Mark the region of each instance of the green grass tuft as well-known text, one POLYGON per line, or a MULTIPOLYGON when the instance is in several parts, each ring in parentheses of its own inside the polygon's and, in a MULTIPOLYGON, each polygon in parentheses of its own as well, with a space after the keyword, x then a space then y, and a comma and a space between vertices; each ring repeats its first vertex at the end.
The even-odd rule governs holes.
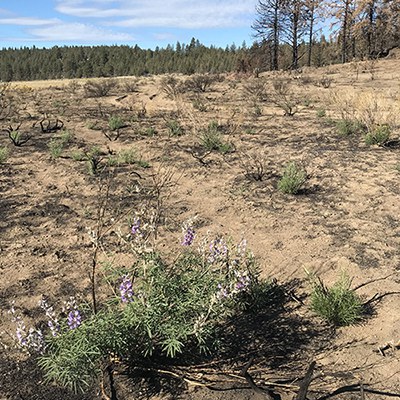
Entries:
POLYGON ((278 190, 284 193, 289 194, 298 194, 300 190, 303 186, 307 179, 307 175, 305 170, 297 165, 295 162, 290 162, 285 168, 282 176, 278 184, 278 190))
POLYGON ((320 278, 312 276, 310 278, 312 286, 311 301, 311 309, 319 316, 328 322, 336 326, 347 326, 355 323, 361 318, 363 311, 362 303, 360 298, 351 287, 351 280, 347 275, 343 273, 338 281, 330 288, 326 287, 320 278))

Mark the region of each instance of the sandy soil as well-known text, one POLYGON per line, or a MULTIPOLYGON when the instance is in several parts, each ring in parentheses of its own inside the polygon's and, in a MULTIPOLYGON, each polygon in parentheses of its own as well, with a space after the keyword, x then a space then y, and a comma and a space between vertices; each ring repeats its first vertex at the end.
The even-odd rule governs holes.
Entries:
MULTIPOLYGON (((179 245, 182 221, 197 215, 198 233, 225 234, 238 240, 245 236, 259 263, 264 275, 290 287, 286 308, 292 322, 279 325, 283 339, 269 326, 278 342, 265 333, 274 347, 259 353, 249 372, 261 386, 266 380, 287 379, 293 383, 304 375, 310 362, 315 360, 317 377, 310 386, 310 398, 319 398, 347 385, 356 385, 353 392, 336 393, 335 398, 360 399, 359 383, 365 386, 365 399, 389 398, 390 393, 400 396, 400 349, 391 346, 383 355, 377 347, 400 342, 400 243, 399 184, 400 174, 399 121, 393 121, 393 146, 367 146, 359 135, 339 136, 331 119, 339 119, 341 109, 331 100, 339 96, 376 95, 392 107, 387 112, 395 119, 400 108, 400 60, 382 60, 372 67, 364 63, 305 70, 299 76, 268 73, 261 76, 272 92, 271 82, 278 77, 290 78, 300 109, 293 117, 283 117, 283 111, 269 100, 258 103, 263 114, 254 117, 251 99, 243 88, 255 78, 230 76, 200 96, 207 109, 202 112, 192 107, 193 94, 186 94, 169 100, 160 88, 160 77, 139 78, 136 92, 124 92, 123 88, 106 97, 96 99, 83 97, 81 87, 74 93, 68 90, 68 82, 23 82, 11 86, 19 96, 23 121, 20 130, 33 136, 21 147, 12 146, 5 131, 1 136, 0 145, 10 148, 10 157, 0 168, 1 215, 0 224, 0 303, 1 309, 0 398, 12 399, 99 398, 95 389, 84 398, 45 384, 34 363, 14 350, 11 337, 13 326, 7 313, 13 302, 29 322, 40 320, 39 300, 44 293, 51 302, 61 302, 74 293, 89 299, 90 287, 89 274, 92 248, 86 228, 95 229, 99 197, 99 178, 87 175, 85 163, 70 158, 74 151, 96 145, 107 155, 132 147, 150 164, 150 169, 134 165, 115 167, 108 220, 129 209, 140 208, 141 200, 132 189, 138 184, 146 190, 154 185, 154 178, 173 171, 170 188, 165 187, 164 214, 157 245, 172 249, 179 245), (304 269, 315 272, 330 286, 345 270, 365 302, 377 296, 371 303, 370 315, 356 325, 333 330, 308 309, 310 289, 304 269), (37 123, 45 112, 52 122, 58 117, 74 135, 73 141, 58 159, 52 161, 47 145, 52 136, 60 133, 43 133, 37 123), (235 151, 224 155, 214 151, 199 162, 201 129, 214 119, 225 129, 224 140, 233 143, 235 151), (309 176, 303 191, 295 196, 279 193, 277 185, 285 163, 296 160, 305 167, 309 176), (260 182, 245 176, 244 165, 247 155, 264 156, 266 175, 260 182), (96 124, 106 130, 109 115, 121 115, 127 123, 117 141, 109 141, 101 130, 89 129, 96 124), (187 133, 179 137, 169 137, 165 121, 178 111, 177 118, 187 133), (324 75, 333 79, 329 89, 314 85, 324 75), (143 118, 136 117, 143 104, 147 112, 143 118), (153 136, 145 135, 150 126, 158 132, 153 136), (326 110, 327 117, 317 117, 317 110, 326 110)), ((195 399, 266 398, 250 388, 219 392, 189 386, 178 394, 164 388, 152 397, 195 399)), ((109 234, 106 243, 116 263, 124 263, 128 255, 118 252, 115 235, 109 234)), ((119 398, 140 398, 140 384, 133 389, 121 377, 119 398)), ((277 391, 282 399, 294 398, 296 390, 277 391)), ((127 220, 121 217, 113 230, 126 227, 127 220)), ((237 373, 241 365, 234 364, 229 367, 237 373)))

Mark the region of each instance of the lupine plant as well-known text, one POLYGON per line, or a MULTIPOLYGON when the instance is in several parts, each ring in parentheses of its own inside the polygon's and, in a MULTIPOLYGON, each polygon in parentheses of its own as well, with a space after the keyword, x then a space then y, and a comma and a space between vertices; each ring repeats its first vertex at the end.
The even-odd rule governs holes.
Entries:
POLYGON ((131 365, 155 354, 173 357, 185 352, 215 352, 218 338, 222 333, 222 326, 232 314, 243 312, 246 307, 253 307, 252 301, 263 292, 266 297, 265 283, 259 281, 259 273, 253 256, 243 239, 238 245, 222 237, 200 237, 195 230, 194 218, 183 225, 180 251, 173 261, 167 262, 161 254, 148 245, 150 225, 139 212, 131 221, 129 232, 125 236, 133 248, 142 249, 134 252, 131 266, 113 269, 119 272, 109 280, 114 286, 113 297, 99 306, 96 313, 84 308, 73 299, 66 302, 59 317, 47 301, 42 300, 40 304, 47 320, 48 331, 28 330, 13 308, 12 315, 16 325, 16 335, 21 347, 38 354, 39 364, 43 369, 48 380, 54 381, 75 391, 84 391, 101 372, 104 362, 111 356, 131 365))

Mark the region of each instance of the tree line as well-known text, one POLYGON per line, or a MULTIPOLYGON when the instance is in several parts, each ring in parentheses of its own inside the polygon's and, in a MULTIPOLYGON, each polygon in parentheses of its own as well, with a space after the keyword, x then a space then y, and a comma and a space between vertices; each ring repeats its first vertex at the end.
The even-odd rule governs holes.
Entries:
MULTIPOLYGON (((251 72, 256 69, 261 70, 274 69, 269 64, 268 59, 270 44, 266 39, 255 42, 249 47, 244 43, 238 47, 234 45, 228 46, 224 49, 215 47, 206 47, 194 39, 187 45, 178 43, 162 48, 144 50, 137 46, 70 46, 46 48, 27 47, 18 49, 10 48, 0 50, 0 80, 4 82, 26 80, 87 78, 91 77, 140 76, 151 74, 176 73, 190 74, 197 73, 251 72)), ((313 40, 313 64, 319 66, 339 61, 336 50, 336 45, 323 36, 317 41, 313 40)), ((279 48, 281 68, 290 68, 290 48, 283 42, 279 48)), ((298 47, 300 52, 306 51, 308 45, 303 40, 298 47)), ((304 65, 304 59, 300 59, 299 65, 304 65)))
POLYGON ((149 49, 145 50, 137 46, 68 46, 47 48, 27 47, 18 49, 10 48, 0 50, 0 80, 5 81, 48 79, 101 77, 159 74, 174 72, 188 74, 209 72, 218 73, 234 70, 238 58, 245 52, 245 48, 232 46, 223 49, 212 46, 208 48, 195 39, 186 45, 177 42, 175 46, 169 45, 165 48, 149 49))
POLYGON ((142 49, 138 46, 68 46, 48 48, 3 48, 0 52, 0 80, 5 81, 122 76, 173 73, 191 74, 196 73, 249 72, 255 70, 296 69, 304 65, 315 66, 344 62, 353 59, 374 58, 387 53, 389 49, 400 45, 400 0, 333 0, 328 2, 323 0, 257 0, 256 17, 252 25, 255 41, 249 48, 245 42, 240 46, 233 45, 222 48, 213 46, 207 47, 194 38, 187 44, 175 43, 164 48, 142 49), (323 32, 331 32, 328 40, 323 32))

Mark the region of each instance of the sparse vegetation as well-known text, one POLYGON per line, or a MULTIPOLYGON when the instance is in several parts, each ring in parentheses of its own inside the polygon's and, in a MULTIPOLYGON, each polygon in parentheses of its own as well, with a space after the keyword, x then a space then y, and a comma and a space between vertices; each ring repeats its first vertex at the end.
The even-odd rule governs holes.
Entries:
MULTIPOLYGON (((183 386, 191 382, 199 386, 195 396, 216 400, 207 387, 228 388, 233 397, 253 396, 248 376, 261 390, 279 398, 283 381, 285 396, 296 397, 310 361, 308 354, 318 354, 318 368, 306 397, 326 397, 342 386, 358 388, 352 374, 371 354, 371 347, 360 345, 367 331, 373 331, 377 346, 385 346, 392 331, 387 328, 387 314, 399 305, 399 283, 393 277, 398 266, 396 220, 397 183, 399 175, 399 91, 391 82, 398 81, 398 59, 377 60, 375 81, 362 74, 354 85, 354 71, 349 65, 271 72, 264 71, 273 48, 253 44, 254 58, 246 59, 247 51, 225 50, 236 57, 238 71, 204 89, 180 88, 167 99, 158 83, 163 79, 152 75, 134 79, 135 94, 123 85, 132 78, 118 78, 119 85, 109 90, 113 97, 83 97, 86 78, 73 83, 74 89, 67 90, 68 81, 8 85, 3 95, 10 100, 0 112, 0 181, 3 211, 0 229, 2 278, 0 282, 1 324, 0 346, 5 354, 0 363, 0 398, 74 399, 82 396, 56 386, 62 384, 76 391, 94 381, 84 398, 129 398, 139 393, 188 398, 183 386), (245 257, 244 240, 237 245, 214 232, 248 237, 258 259, 265 261, 255 269, 254 257, 245 257), (294 100, 295 118, 284 118, 276 101, 278 92, 294 100), (358 279, 356 289, 346 277, 333 284, 331 271, 347 269, 358 279), (311 278, 311 288, 304 285, 302 265, 317 267, 321 278, 311 278), (7 129, 13 131, 31 139, 24 146, 11 146, 7 129), (326 76, 334 77, 337 91, 310 84, 326 76), (41 294, 52 310, 36 306, 41 294), (73 140, 58 117, 61 111, 66 127, 74 130, 73 140), (253 69, 258 51, 265 61, 253 69), (335 348, 334 364, 324 349, 335 348), (279 365, 279 375, 265 365, 279 365), (55 384, 43 381, 43 370, 55 384), (35 360, 40 359, 44 369, 39 372, 35 360), (357 325, 366 311, 370 317, 357 325), (365 143, 383 147, 369 149, 365 143), (79 294, 75 304, 69 297, 79 294), (238 268, 246 258, 246 268, 238 268), (25 351, 18 355, 14 346, 25 351), (306 310, 309 304, 316 315, 306 310)), ((362 380, 375 390, 374 382, 385 382, 385 389, 395 391, 397 381, 387 376, 387 365, 376 364, 373 371, 362 369, 362 380)), ((205 65, 199 48, 192 46, 186 57, 186 67, 191 76, 173 75, 178 87, 193 76, 192 54, 197 53, 199 65, 205 65)), ((394 360, 398 347, 381 347, 374 360, 387 355, 394 360)), ((278 61, 289 68, 289 47, 281 48, 278 61)), ((313 56, 325 64, 328 44, 313 56)), ((162 50, 151 53, 155 64, 162 50)))
POLYGON ((210 89, 214 84, 223 80, 223 78, 221 75, 213 74, 197 74, 189 78, 185 81, 184 86, 186 90, 203 93, 210 89))
POLYGON ((326 110, 322 108, 321 108, 317 110, 316 113, 317 118, 322 118, 326 117, 326 110))
POLYGON ((158 132, 156 128, 154 127, 145 127, 140 129, 139 128, 138 133, 139 135, 151 137, 157 135, 158 132))
POLYGON ((119 83, 114 79, 101 79, 99 80, 91 80, 86 82, 83 87, 84 91, 86 97, 103 97, 108 96, 112 89, 116 89, 119 83))
POLYGON ((257 151, 252 154, 241 154, 241 165, 245 175, 247 178, 252 179, 256 181, 263 181, 266 177, 270 175, 271 171, 269 164, 269 159, 265 152, 261 151, 257 151))
POLYGON ((294 162, 291 162, 286 165, 281 178, 278 184, 278 189, 282 192, 288 194, 298 194, 304 185, 307 179, 307 174, 305 170, 294 162))
POLYGON ((344 119, 336 122, 336 128, 339 135, 343 136, 347 136, 359 134, 365 132, 365 127, 359 122, 355 120, 350 120, 344 119))
POLYGON ((174 119, 166 121, 166 125, 168 130, 168 135, 172 137, 181 136, 184 134, 184 130, 179 121, 178 121, 174 119))
POLYGON ((161 89, 169 99, 176 99, 176 97, 180 94, 184 92, 184 88, 182 82, 173 76, 168 76, 161 79, 161 89))
POLYGON ((255 103, 251 105, 250 109, 250 113, 252 117, 256 119, 261 116, 263 112, 262 108, 259 104, 255 103))
POLYGON ((284 111, 284 116, 288 116, 291 117, 295 115, 298 111, 298 106, 300 102, 295 95, 289 81, 281 79, 273 80, 273 86, 274 92, 272 96, 272 101, 279 107, 284 111))
POLYGON ((31 135, 21 132, 20 129, 22 123, 19 123, 17 127, 10 125, 9 128, 4 129, 8 132, 8 136, 14 146, 19 147, 26 143, 31 139, 31 135))
POLYGON ((0 164, 2 164, 6 162, 9 156, 9 151, 7 147, 0 146, 0 164))
POLYGON ((192 104, 193 108, 201 112, 205 112, 204 113, 208 111, 208 106, 206 101, 199 95, 192 101, 192 104))
POLYGON ((219 125, 215 120, 209 123, 207 128, 203 130, 200 139, 201 144, 206 150, 219 152, 223 154, 231 152, 233 149, 231 144, 223 140, 223 136, 219 129, 219 125))
POLYGON ((319 85, 326 89, 330 88, 331 85, 333 81, 333 78, 327 76, 323 76, 319 81, 319 85))
POLYGON ((108 121, 108 126, 111 131, 115 131, 122 128, 125 124, 121 116, 114 115, 110 117, 108 121))
POLYGON ((73 137, 72 132, 65 130, 60 137, 53 137, 48 144, 48 146, 52 159, 56 159, 60 157, 67 144, 69 144, 73 137))
POLYGON ((124 91, 129 93, 136 92, 138 89, 137 79, 133 78, 129 79, 127 79, 123 81, 123 85, 122 86, 124 91))
POLYGON ((103 158, 100 150, 97 146, 93 146, 89 151, 85 152, 85 156, 87 163, 87 168, 89 175, 96 175, 100 172, 103 158))
POLYGON ((309 275, 312 287, 311 302, 311 307, 314 312, 329 323, 338 326, 344 326, 353 324, 360 320, 363 310, 361 299, 351 288, 351 280, 347 275, 343 273, 339 280, 333 285, 331 287, 327 287, 320 278, 310 275, 309 275))
POLYGON ((365 137, 365 143, 368 145, 384 145, 385 143, 389 141, 391 133, 390 127, 387 125, 383 125, 381 126, 377 126, 372 132, 368 132, 365 137))
POLYGON ((243 87, 244 93, 246 100, 248 99, 252 102, 266 102, 268 99, 268 89, 267 85, 265 81, 259 79, 255 79, 244 84, 243 87))

